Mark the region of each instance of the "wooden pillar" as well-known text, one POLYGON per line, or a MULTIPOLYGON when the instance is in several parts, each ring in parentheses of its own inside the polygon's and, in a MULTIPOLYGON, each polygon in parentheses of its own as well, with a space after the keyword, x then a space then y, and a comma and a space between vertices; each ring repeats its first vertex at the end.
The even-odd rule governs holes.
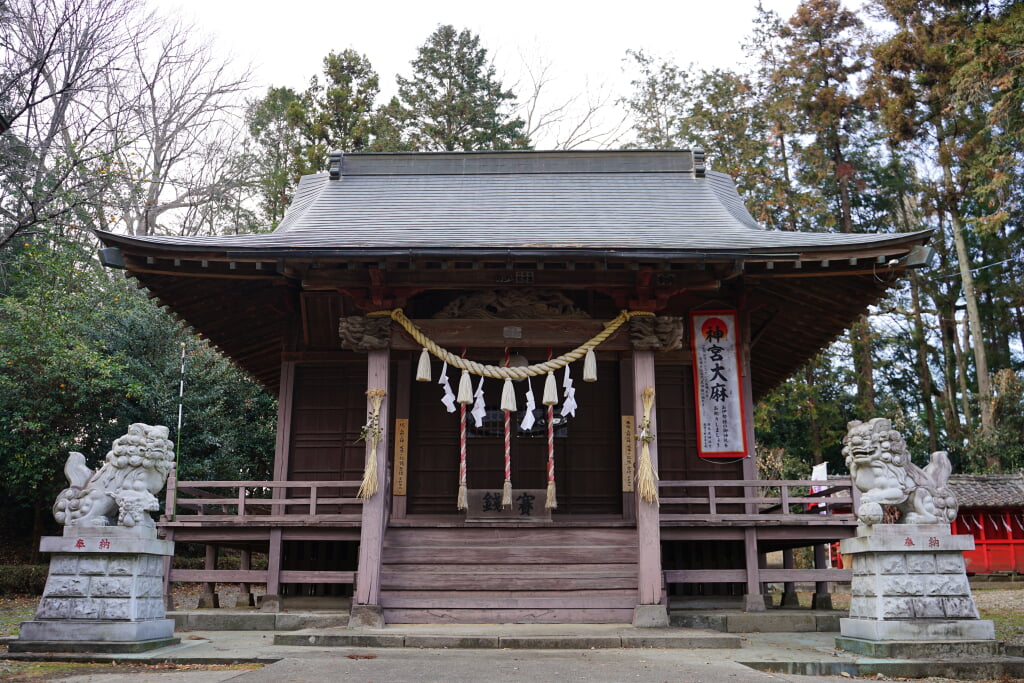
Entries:
MULTIPOLYGON (((216 582, 203 582, 203 592, 200 596, 198 606, 200 609, 207 608, 215 608, 219 607, 219 600, 216 590, 216 582)), ((218 546, 211 544, 205 544, 205 552, 204 569, 208 571, 216 570, 218 551, 218 546)))
MULTIPOLYGON (((239 585, 239 597, 235 607, 247 606, 251 607, 254 603, 250 584, 242 581, 239 585)), ((240 551, 240 570, 251 570, 251 552, 248 548, 240 551)))
MULTIPOLYGON (((282 482, 288 480, 291 428, 294 396, 295 368, 295 361, 283 361, 280 376, 279 405, 273 475, 275 481, 282 482)), ((273 492, 275 498, 284 497, 284 492, 276 488, 273 492)))
MULTIPOLYGON (((384 533, 387 522, 388 452, 390 425, 389 405, 391 397, 387 395, 380 405, 379 423, 383 433, 375 453, 371 453, 367 443, 367 456, 376 458, 378 473, 378 491, 363 503, 358 567, 352 613, 355 625, 373 626, 383 624, 380 600, 381 559, 384 533)), ((368 351, 368 372, 367 389, 389 390, 390 349, 368 351)))
MULTIPOLYGON (((638 572, 639 584, 638 607, 634 614, 634 625, 667 625, 667 611, 662 601, 663 578, 662 573, 660 539, 660 511, 657 503, 648 503, 636 495, 636 516, 638 536, 638 572), (661 610, 652 610, 647 606, 658 606, 661 610), (645 612, 644 617, 640 616, 641 611, 645 612)), ((642 394, 645 388, 655 386, 656 378, 653 351, 635 350, 633 356, 633 380, 634 414, 640 421, 644 413, 642 394)), ((649 450, 654 471, 658 473, 658 461, 657 440, 650 441, 649 450)), ((651 433, 657 436, 657 412, 655 404, 649 416, 651 433)))
POLYGON ((261 604, 261 611, 280 612, 281 602, 280 577, 282 554, 282 529, 279 527, 270 529, 268 549, 268 562, 266 592, 261 604))
MULTIPOLYGON (((790 608, 794 608, 799 607, 799 601, 798 596, 795 590, 795 582, 788 581, 783 583, 784 587, 781 602, 781 607, 790 608)), ((794 557, 792 548, 787 548, 782 551, 783 559, 783 569, 795 569, 794 557)))
MULTIPOLYGON (((295 387, 296 362, 287 360, 282 362, 280 377, 279 405, 273 476, 275 482, 284 482, 288 480, 291 437, 291 428, 295 387)), ((270 529, 268 548, 268 560, 266 593, 260 606, 263 611, 279 611, 281 606, 280 577, 282 554, 282 529, 278 527, 270 529)), ((275 487, 272 491, 272 499, 282 500, 287 497, 287 489, 275 487)), ((285 511, 285 505, 272 505, 273 515, 282 515, 285 511)))
MULTIPOLYGON (((750 373, 751 357, 749 314, 741 308, 738 317, 739 330, 742 343, 741 361, 743 390, 743 412, 748 452, 742 463, 743 479, 755 481, 758 477, 756 463, 752 385, 750 373)), ((747 591, 744 601, 744 611, 755 612, 765 611, 765 601, 761 591, 758 551, 757 529, 754 527, 744 528, 744 537, 747 579, 747 591)), ((750 515, 758 513, 757 503, 747 502, 745 506, 745 513, 750 515)), ((744 488, 744 496, 748 500, 756 496, 756 488, 744 488)))
MULTIPOLYGON (((830 610, 833 609, 831 595, 828 590, 828 581, 819 581, 815 583, 815 592, 812 599, 812 609, 830 610)), ((816 569, 824 569, 828 567, 827 554, 827 544, 818 544, 814 546, 814 563, 816 569)))

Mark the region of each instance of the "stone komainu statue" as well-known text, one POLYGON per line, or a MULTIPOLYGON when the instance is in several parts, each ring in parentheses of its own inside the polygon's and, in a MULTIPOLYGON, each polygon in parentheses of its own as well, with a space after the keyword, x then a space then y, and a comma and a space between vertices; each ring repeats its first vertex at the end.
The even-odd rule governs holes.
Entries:
POLYGON ((58 522, 67 526, 155 526, 148 511, 159 510, 159 502, 155 496, 163 487, 167 477, 175 463, 173 443, 168 439, 168 427, 136 423, 129 426, 127 434, 116 439, 102 466, 94 472, 86 465, 85 458, 81 453, 71 451, 64 468, 70 486, 59 494, 53 508, 54 516, 58 522))
POLYGON ((946 484, 952 469, 946 451, 932 453, 929 464, 923 469, 912 463, 904 440, 898 431, 892 429, 890 420, 883 418, 873 418, 866 423, 859 421, 850 422, 842 451, 854 485, 863 493, 856 513, 859 520, 868 526, 881 522, 883 515, 882 505, 893 505, 902 512, 900 522, 909 524, 950 523, 956 519, 958 502, 946 484))

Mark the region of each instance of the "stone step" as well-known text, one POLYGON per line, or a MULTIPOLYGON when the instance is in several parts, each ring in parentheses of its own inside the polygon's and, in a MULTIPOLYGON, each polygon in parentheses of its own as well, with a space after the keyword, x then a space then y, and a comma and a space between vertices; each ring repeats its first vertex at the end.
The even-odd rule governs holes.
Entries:
POLYGON ((347 627, 349 620, 349 610, 340 611, 294 612, 263 612, 252 609, 225 609, 169 611, 166 616, 175 621, 175 630, 204 631, 288 631, 315 628, 347 627))
POLYGON ((323 647, 398 647, 465 649, 544 649, 583 650, 610 648, 719 649, 739 649, 743 640, 738 636, 681 629, 638 629, 626 627, 610 632, 606 627, 575 623, 557 627, 545 626, 486 625, 464 629, 454 626, 439 628, 426 626, 388 627, 388 632, 356 631, 338 629, 312 630, 275 635, 274 645, 287 645, 323 647))
POLYGON ((846 612, 822 610, 788 610, 776 609, 763 612, 744 612, 740 610, 682 610, 672 609, 670 615, 670 625, 690 628, 709 629, 726 633, 777 632, 787 633, 800 632, 838 632, 840 627, 840 619, 846 616, 846 612))

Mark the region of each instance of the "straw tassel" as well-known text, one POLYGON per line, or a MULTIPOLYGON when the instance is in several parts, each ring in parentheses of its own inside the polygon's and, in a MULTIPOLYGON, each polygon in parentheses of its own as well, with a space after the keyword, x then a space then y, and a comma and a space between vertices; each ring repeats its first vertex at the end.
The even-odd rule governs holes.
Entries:
POLYGON ((357 497, 361 499, 368 499, 374 495, 378 489, 378 469, 376 459, 375 448, 367 451, 366 460, 366 465, 364 469, 364 476, 357 494, 357 497))
POLYGON ((474 394, 471 382, 470 374, 467 370, 463 370, 460 380, 458 391, 457 402, 463 405, 474 404, 474 394))
POLYGON ((423 348, 419 359, 416 378, 416 381, 421 382, 431 382, 431 367, 429 354, 426 348, 423 348))
POLYGON ((654 404, 655 390, 653 386, 647 386, 641 394, 644 410, 644 414, 638 437, 641 442, 641 449, 640 460, 637 475, 637 492, 645 502, 655 505, 659 505, 658 489, 657 482, 658 478, 653 466, 650 454, 650 443, 656 438, 651 432, 650 415, 654 404))
POLYGON ((597 382, 597 367, 595 354, 592 348, 587 351, 584 359, 583 380, 585 382, 597 382))
POLYGON ((506 378, 503 387, 500 407, 503 411, 512 412, 517 412, 517 408, 514 387, 510 378, 506 378))
POLYGON ((363 479, 357 494, 359 499, 367 499, 373 496, 378 490, 378 479, 377 450, 381 435, 379 416, 382 402, 386 392, 382 389, 371 389, 366 392, 370 403, 369 419, 363 429, 362 438, 367 442, 366 457, 363 479))
POLYGON ((557 405, 558 401, 558 396, 557 383, 553 372, 549 371, 546 378, 544 388, 542 402, 545 405, 550 406, 557 405))

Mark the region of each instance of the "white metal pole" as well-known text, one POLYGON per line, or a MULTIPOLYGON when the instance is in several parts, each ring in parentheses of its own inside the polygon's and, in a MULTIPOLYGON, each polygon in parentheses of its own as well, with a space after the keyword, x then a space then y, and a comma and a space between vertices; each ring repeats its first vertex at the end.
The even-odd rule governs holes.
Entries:
MULTIPOLYGON (((178 478, 181 444, 181 435, 183 420, 183 400, 185 381, 186 359, 186 343, 181 341, 181 358, 180 371, 179 394, 178 416, 177 429, 175 439, 176 452, 175 461, 175 482, 178 478)), ((175 508, 172 512, 172 519, 176 518, 176 506, 177 496, 175 496, 175 508)))

